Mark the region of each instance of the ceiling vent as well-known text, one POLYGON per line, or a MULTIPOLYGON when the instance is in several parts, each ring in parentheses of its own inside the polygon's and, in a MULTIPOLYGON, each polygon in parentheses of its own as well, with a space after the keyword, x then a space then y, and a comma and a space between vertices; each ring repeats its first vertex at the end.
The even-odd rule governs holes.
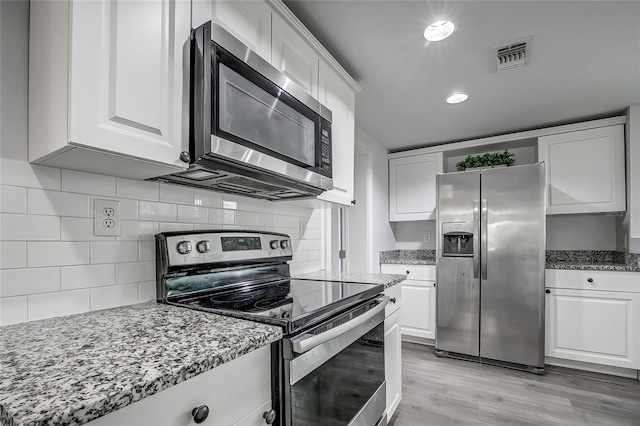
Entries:
POLYGON ((497 68, 498 72, 520 67, 524 66, 530 55, 530 51, 533 37, 529 37, 500 46, 493 48, 496 52, 497 68))

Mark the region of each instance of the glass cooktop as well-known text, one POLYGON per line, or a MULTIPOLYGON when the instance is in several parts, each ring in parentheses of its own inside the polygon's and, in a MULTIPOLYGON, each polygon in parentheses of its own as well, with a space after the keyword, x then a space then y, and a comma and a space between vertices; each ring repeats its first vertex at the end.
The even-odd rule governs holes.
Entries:
POLYGON ((173 303, 196 309, 231 315, 252 320, 280 325, 285 328, 285 333, 291 333, 312 324, 316 324, 363 301, 374 297, 383 291, 383 285, 377 284, 323 281, 290 279, 284 279, 279 281, 210 291, 193 296, 185 296, 178 298, 173 303))

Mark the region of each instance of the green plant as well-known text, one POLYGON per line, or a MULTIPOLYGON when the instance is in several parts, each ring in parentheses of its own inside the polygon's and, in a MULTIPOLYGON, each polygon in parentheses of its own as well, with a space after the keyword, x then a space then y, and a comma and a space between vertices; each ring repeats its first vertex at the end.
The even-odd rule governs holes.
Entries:
POLYGON ((486 153, 481 155, 469 155, 463 160, 457 163, 456 166, 457 171, 462 171, 469 168, 482 167, 493 167, 497 165, 504 165, 509 166, 513 165, 515 161, 514 154, 506 150, 503 152, 486 153))

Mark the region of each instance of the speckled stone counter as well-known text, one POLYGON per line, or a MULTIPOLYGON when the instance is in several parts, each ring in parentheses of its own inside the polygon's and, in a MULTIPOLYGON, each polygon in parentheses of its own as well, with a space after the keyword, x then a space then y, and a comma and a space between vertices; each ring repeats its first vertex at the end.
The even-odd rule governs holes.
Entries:
POLYGON ((368 273, 350 273, 332 272, 323 270, 320 271, 296 275, 292 278, 315 280, 340 281, 363 283, 383 284, 385 289, 393 286, 405 280, 407 275, 386 274, 368 273))
POLYGON ((85 423, 128 405, 282 338, 282 328, 263 324, 149 302, 141 304, 0 327, 0 422, 6 426, 23 425, 76 425, 85 423))
POLYGON ((435 257, 436 257, 435 250, 399 250, 381 251, 379 254, 379 263, 384 264, 402 264, 425 265, 435 265, 436 262, 435 257))
POLYGON ((640 254, 629 253, 614 251, 580 250, 547 250, 546 255, 546 269, 553 269, 591 270, 610 271, 617 271, 640 272, 640 254))

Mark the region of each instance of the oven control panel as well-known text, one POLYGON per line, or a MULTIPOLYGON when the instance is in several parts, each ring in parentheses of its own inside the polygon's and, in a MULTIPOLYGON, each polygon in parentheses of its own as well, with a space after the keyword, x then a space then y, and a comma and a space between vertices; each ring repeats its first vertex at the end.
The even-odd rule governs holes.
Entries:
POLYGON ((157 234, 156 239, 156 244, 166 245, 169 266, 192 265, 207 263, 242 261, 260 259, 288 257, 290 259, 292 255, 292 250, 290 237, 283 234, 240 231, 212 231, 210 232, 188 233, 177 233, 157 234))

